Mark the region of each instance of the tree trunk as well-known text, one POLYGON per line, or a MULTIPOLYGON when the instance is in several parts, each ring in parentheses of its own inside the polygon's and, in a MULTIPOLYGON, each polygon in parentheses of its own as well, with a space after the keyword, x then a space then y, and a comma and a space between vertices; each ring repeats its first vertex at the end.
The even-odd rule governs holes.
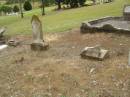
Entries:
POLYGON ((45 9, 44 0, 42 0, 42 15, 45 15, 45 9))
POLYGON ((61 3, 62 2, 58 1, 58 9, 61 9, 61 3))
POLYGON ((19 0, 19 4, 20 8, 21 18, 25 17, 23 15, 22 4, 21 0, 19 0))

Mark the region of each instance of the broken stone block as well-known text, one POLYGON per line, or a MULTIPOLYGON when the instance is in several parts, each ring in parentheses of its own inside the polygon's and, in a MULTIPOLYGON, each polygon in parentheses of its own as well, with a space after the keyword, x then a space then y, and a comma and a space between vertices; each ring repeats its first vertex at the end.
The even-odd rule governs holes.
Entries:
POLYGON ((10 46, 14 46, 15 47, 19 45, 20 43, 20 42, 12 39, 10 40, 9 40, 7 44, 10 46))
POLYGON ((6 41, 5 37, 0 37, 0 45, 7 43, 6 42, 6 41))
POLYGON ((102 49, 101 47, 97 46, 93 47, 85 47, 85 49, 80 53, 82 54, 80 54, 82 58, 92 58, 102 60, 108 55, 108 50, 102 49))

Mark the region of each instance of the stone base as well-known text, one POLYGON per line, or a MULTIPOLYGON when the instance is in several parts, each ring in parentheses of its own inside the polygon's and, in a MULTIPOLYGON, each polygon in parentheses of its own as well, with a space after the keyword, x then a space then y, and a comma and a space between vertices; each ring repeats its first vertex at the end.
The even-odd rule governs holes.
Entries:
POLYGON ((42 43, 32 43, 31 46, 31 50, 37 51, 41 51, 46 50, 49 48, 49 44, 44 42, 42 43))

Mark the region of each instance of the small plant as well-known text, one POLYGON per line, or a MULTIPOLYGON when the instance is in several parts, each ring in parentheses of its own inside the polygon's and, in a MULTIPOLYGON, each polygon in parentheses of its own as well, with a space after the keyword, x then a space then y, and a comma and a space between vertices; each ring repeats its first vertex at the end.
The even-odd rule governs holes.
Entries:
POLYGON ((30 2, 27 0, 26 2, 25 0, 24 6, 23 6, 25 11, 27 11, 32 10, 32 6, 30 2))
POLYGON ((16 12, 14 13, 19 12, 19 8, 16 4, 13 8, 13 12, 16 12))

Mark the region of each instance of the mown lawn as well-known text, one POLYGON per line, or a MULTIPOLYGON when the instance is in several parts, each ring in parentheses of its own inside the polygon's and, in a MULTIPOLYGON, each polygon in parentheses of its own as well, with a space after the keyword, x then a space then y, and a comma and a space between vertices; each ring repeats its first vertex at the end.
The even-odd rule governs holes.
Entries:
POLYGON ((27 12, 24 12, 24 19, 21 19, 20 16, 0 16, 0 27, 2 26, 6 26, 8 29, 7 33, 8 35, 25 34, 30 34, 31 32, 31 23, 30 23, 32 15, 34 14, 39 15, 40 19, 41 19, 43 24, 43 28, 44 32, 60 32, 65 31, 71 29, 75 27, 79 27, 82 21, 98 18, 106 16, 120 16, 122 15, 122 11, 124 4, 126 4, 130 3, 130 1, 128 0, 114 0, 114 2, 113 3, 105 4, 96 5, 92 6, 88 6, 80 8, 65 10, 58 11, 54 11, 55 7, 48 7, 45 9, 46 13, 46 15, 45 16, 41 16, 41 9, 35 9, 31 11, 27 12))

